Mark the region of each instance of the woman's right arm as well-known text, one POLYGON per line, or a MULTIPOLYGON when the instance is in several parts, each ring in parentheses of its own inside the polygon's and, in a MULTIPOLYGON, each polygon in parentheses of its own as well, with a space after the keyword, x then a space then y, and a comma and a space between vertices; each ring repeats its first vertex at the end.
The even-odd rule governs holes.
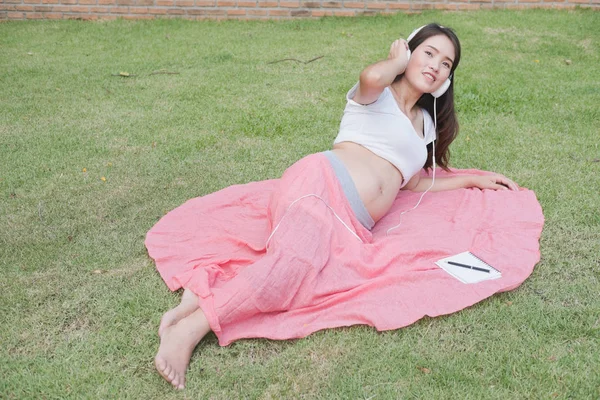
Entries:
POLYGON ((506 190, 519 191, 518 185, 513 181, 501 174, 492 173, 492 174, 483 175, 479 176, 475 175, 464 175, 436 178, 432 187, 432 178, 422 177, 418 174, 412 177, 406 185, 402 189, 417 192, 423 192, 429 189, 431 192, 444 191, 465 188, 473 188, 499 190, 506 190))
POLYGON ((356 102, 364 105, 369 104, 377 100, 384 89, 392 83, 396 77, 404 72, 408 63, 408 58, 406 52, 408 45, 406 41, 402 39, 398 39, 392 43, 389 54, 387 59, 368 66, 360 73, 360 82, 359 87, 353 99, 356 102))

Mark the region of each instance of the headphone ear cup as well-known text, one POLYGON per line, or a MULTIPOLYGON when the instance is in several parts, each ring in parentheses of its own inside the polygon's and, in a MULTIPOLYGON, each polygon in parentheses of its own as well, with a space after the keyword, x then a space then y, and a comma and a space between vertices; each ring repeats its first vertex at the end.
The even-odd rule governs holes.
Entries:
POLYGON ((434 97, 437 98, 438 98, 442 96, 448 89, 451 83, 450 78, 448 78, 443 84, 440 88, 430 94, 434 97))

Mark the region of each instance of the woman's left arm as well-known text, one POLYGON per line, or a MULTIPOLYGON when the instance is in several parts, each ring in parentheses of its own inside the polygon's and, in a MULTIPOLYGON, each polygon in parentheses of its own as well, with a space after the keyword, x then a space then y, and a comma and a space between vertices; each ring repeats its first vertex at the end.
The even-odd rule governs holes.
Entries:
MULTIPOLYGON (((507 190, 519 191, 518 187, 516 183, 500 174, 480 175, 469 175, 449 177, 444 177, 436 178, 434 183, 430 190, 430 192, 451 190, 455 189, 476 187, 480 189, 507 190)), ((402 189, 418 192, 424 192, 431 186, 432 178, 422 177, 415 175, 402 189)))

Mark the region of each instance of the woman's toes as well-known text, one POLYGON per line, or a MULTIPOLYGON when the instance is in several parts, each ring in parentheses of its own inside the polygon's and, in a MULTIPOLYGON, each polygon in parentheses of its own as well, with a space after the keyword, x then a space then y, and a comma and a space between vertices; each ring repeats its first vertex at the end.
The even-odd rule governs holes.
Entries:
POLYGON ((171 376, 173 372, 173 370, 169 363, 168 363, 163 371, 165 378, 170 381, 171 380, 171 376))
POLYGON ((160 358, 155 359, 155 364, 160 374, 167 378, 170 371, 170 367, 168 363, 164 359, 160 358))
POLYGON ((175 377, 171 382, 172 385, 177 389, 183 389, 184 387, 184 382, 185 378, 184 375, 179 375, 181 374, 176 373, 175 377))

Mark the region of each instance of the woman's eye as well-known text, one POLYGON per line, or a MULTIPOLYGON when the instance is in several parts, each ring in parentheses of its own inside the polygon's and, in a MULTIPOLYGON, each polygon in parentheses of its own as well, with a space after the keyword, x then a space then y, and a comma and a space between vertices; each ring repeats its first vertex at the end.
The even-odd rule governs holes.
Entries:
POLYGON ((449 64, 450 63, 444 62, 443 65, 447 68, 449 68, 447 69, 451 68, 449 64))
POLYGON ((425 51, 426 54, 431 57, 432 55, 433 54, 429 51, 425 51))

